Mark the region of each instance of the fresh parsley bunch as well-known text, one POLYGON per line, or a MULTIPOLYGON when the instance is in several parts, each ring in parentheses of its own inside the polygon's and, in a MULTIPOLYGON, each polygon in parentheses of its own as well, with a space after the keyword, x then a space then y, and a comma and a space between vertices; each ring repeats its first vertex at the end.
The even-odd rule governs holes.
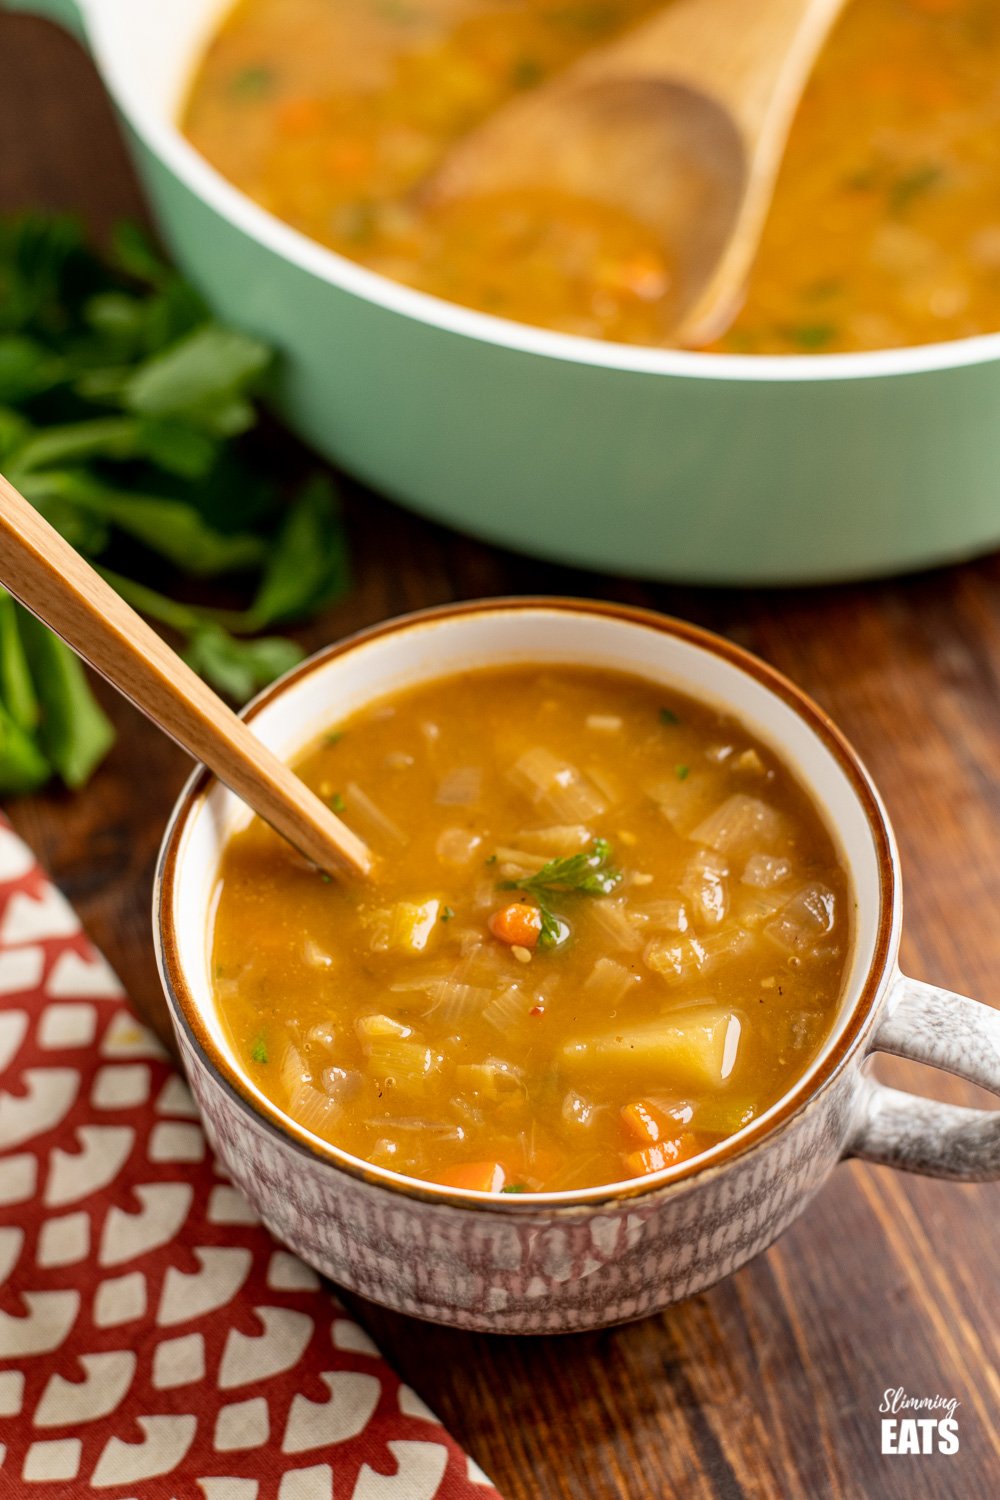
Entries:
MULTIPOLYGON (((216 323, 196 291, 163 262, 138 228, 121 226, 106 259, 90 251, 76 222, 63 216, 26 215, 0 220, 0 470, 136 609, 180 635, 185 659, 218 689, 240 703, 299 659, 301 650, 284 636, 261 633, 316 613, 349 586, 349 563, 336 497, 328 477, 316 476, 292 500, 262 472, 248 432, 258 420, 255 399, 273 364, 273 352, 260 341, 216 323), (249 602, 241 609, 211 609, 178 598, 187 580, 216 578, 235 575, 249 602)), ((76 658, 0 589, 0 795, 31 791, 56 774, 71 788, 82 785, 107 751, 113 736, 76 658)))

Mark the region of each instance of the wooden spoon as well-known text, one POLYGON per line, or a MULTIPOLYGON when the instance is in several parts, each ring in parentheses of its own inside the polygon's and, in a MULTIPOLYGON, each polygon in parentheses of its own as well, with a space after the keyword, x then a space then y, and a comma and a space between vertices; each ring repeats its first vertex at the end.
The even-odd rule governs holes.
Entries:
POLYGON ((364 843, 282 762, 249 729, 0 474, 0 583, 154 722, 214 774, 309 860, 329 873, 370 874, 374 858, 364 843))
POLYGON ((794 114, 817 55, 845 0, 674 0, 662 12, 606 47, 594 50, 548 84, 509 103, 460 142, 423 186, 421 198, 433 207, 517 189, 554 189, 624 210, 658 233, 675 278, 664 311, 664 339, 696 346, 718 335, 735 317, 756 254, 794 114))

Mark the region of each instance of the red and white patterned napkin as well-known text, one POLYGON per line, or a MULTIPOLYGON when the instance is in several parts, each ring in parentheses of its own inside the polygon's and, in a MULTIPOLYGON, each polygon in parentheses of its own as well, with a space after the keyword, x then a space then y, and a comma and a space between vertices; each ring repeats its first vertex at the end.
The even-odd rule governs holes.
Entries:
POLYGON ((82 932, 75 914, 6 823, 0 824, 0 1496, 68 1500, 499 1500, 495 1490, 310 1269, 275 1243, 211 1157, 186 1088, 152 1035, 136 1020, 113 973, 82 932))

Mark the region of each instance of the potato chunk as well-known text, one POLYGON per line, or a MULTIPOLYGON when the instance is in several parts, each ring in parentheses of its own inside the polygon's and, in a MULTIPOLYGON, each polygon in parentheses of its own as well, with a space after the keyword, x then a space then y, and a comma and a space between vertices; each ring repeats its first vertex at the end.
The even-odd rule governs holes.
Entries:
POLYGON ((729 1077, 735 1065, 742 1027, 737 1013, 712 1004, 687 1007, 666 1017, 637 1026, 602 1033, 564 1045, 557 1056, 567 1074, 612 1073, 634 1077, 637 1071, 662 1075, 666 1082, 703 1087, 718 1086, 729 1077))

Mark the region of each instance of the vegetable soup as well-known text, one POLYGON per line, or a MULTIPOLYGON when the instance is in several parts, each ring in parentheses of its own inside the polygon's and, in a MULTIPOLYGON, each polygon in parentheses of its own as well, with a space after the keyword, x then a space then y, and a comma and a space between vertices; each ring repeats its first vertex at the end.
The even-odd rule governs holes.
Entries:
MULTIPOLYGON (((530 324, 621 342, 658 345, 670 324, 671 266, 652 229, 614 207, 535 189, 483 196, 445 208, 420 204, 419 188, 454 143, 520 91, 533 88, 658 8, 651 0, 243 0, 210 43, 184 112, 184 129, 208 160, 264 207, 317 240, 384 275, 447 299, 530 324)), ((959 338, 1000 329, 1000 11, 994 0, 853 0, 819 62, 798 114, 744 311, 716 349, 755 353, 819 352, 881 348, 959 338)))
POLYGON ((631 677, 571 667, 517 667, 442 680, 368 707, 336 727, 302 761, 298 771, 381 856, 373 882, 337 883, 313 869, 258 820, 233 838, 224 852, 212 938, 216 1001, 244 1070, 279 1108, 317 1135, 370 1162, 437 1184, 505 1192, 578 1189, 642 1175, 694 1156, 740 1129, 786 1093, 820 1052, 837 1014, 854 923, 847 877, 819 813, 789 770, 735 720, 631 677))

